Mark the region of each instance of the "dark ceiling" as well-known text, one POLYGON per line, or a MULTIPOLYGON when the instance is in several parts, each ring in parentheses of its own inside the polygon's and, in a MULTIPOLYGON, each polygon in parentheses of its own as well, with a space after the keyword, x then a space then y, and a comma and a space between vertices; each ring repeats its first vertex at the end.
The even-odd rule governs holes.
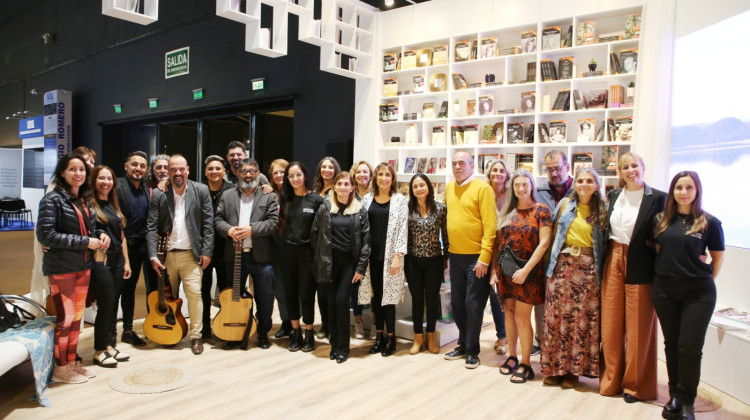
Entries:
POLYGON ((396 8, 408 6, 412 5, 416 3, 422 3, 430 0, 394 0, 394 6, 385 6, 385 0, 359 0, 370 5, 371 5, 383 11, 391 10, 396 8))

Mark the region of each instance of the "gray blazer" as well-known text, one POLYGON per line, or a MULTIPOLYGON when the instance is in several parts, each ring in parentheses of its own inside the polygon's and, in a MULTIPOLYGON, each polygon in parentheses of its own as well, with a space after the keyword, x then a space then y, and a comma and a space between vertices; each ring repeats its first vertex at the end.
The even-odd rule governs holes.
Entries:
MULTIPOLYGON (((186 188, 186 224, 191 241, 194 260, 198 263, 201 255, 213 256, 214 238, 214 226, 213 207, 208 186, 188 180, 186 188)), ((174 210, 174 190, 170 187, 166 193, 155 188, 149 204, 149 210, 147 220, 147 249, 149 258, 156 257, 158 238, 160 232, 171 233, 173 226, 174 210)))
MULTIPOLYGON (((275 193, 265 194, 264 194, 259 186, 254 192, 251 217, 249 223, 252 228, 252 241, 253 257, 257 263, 271 263, 273 258, 272 243, 272 235, 277 231, 279 224, 278 206, 275 193)), ((239 226, 241 188, 237 187, 225 191, 219 201, 216 212, 215 224, 217 233, 226 240, 224 262, 232 262, 234 253, 233 240, 228 235, 228 230, 233 227, 239 226)))

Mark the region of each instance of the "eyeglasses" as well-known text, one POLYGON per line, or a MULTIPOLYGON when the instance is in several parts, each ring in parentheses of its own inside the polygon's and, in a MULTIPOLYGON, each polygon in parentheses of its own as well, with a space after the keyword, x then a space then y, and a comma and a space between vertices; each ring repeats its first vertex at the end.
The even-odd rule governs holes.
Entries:
POLYGON ((254 168, 249 168, 251 169, 242 169, 240 170, 240 174, 243 175, 249 174, 253 175, 259 172, 258 171, 258 170, 254 168))
POLYGON ((547 167, 546 170, 547 173, 550 174, 558 173, 561 174, 564 172, 564 168, 563 166, 560 166, 556 167, 547 167))

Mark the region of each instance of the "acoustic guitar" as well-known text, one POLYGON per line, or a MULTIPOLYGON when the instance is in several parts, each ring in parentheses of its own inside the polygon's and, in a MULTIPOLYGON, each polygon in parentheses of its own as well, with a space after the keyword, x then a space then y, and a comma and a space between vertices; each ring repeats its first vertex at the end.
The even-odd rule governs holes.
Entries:
MULTIPOLYGON (((158 273, 157 290, 151 292, 148 296, 149 313, 146 318, 143 325, 145 335, 150 340, 158 344, 167 345, 175 345, 186 336, 188 329, 187 323, 181 311, 182 305, 182 299, 167 296, 168 273, 165 266, 163 272, 158 273)), ((163 233, 158 236, 157 257, 162 265, 165 261, 168 236, 163 233)))
POLYGON ((221 307, 219 312, 214 319, 212 323, 213 334, 220 339, 226 341, 244 341, 248 335, 252 336, 255 332, 257 324, 252 313, 253 309, 253 296, 248 292, 242 291, 241 267, 242 249, 242 244, 238 241, 234 241, 234 263, 233 286, 222 291, 219 296, 221 307))

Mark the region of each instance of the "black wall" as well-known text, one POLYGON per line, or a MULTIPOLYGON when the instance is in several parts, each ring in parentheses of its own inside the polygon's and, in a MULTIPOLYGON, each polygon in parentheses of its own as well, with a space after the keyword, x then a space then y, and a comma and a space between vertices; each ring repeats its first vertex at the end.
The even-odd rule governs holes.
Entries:
POLYGON ((313 168, 324 154, 328 142, 347 142, 353 138, 354 98, 355 81, 319 70, 319 47, 297 41, 297 17, 290 14, 288 56, 268 58, 244 51, 245 26, 239 23, 215 16, 215 1, 198 0, 160 1, 159 21, 145 26, 101 15, 101 1, 64 2, 52 0, 3 0, 0 17, 0 147, 18 146, 17 122, 4 118, 21 109, 42 113, 42 95, 34 96, 28 92, 33 88, 42 93, 56 88, 73 91, 73 145, 87 145, 104 154, 103 161, 117 160, 120 156, 107 156, 108 150, 117 150, 123 147, 102 147, 102 124, 136 120, 143 123, 158 120, 166 115, 224 107, 259 109, 252 103, 274 97, 293 97, 294 121, 294 138, 292 155, 283 158, 298 160, 313 168), (164 80, 164 52, 190 46, 190 75, 164 80), (266 77, 266 91, 257 97, 250 90, 250 80, 257 77, 266 77), (44 45, 41 36, 45 32, 56 34, 54 44, 44 45), (204 100, 192 101, 192 89, 204 88, 204 100), (147 98, 160 97, 158 110, 148 109, 147 98), (123 114, 114 114, 114 103, 123 104, 123 114))

